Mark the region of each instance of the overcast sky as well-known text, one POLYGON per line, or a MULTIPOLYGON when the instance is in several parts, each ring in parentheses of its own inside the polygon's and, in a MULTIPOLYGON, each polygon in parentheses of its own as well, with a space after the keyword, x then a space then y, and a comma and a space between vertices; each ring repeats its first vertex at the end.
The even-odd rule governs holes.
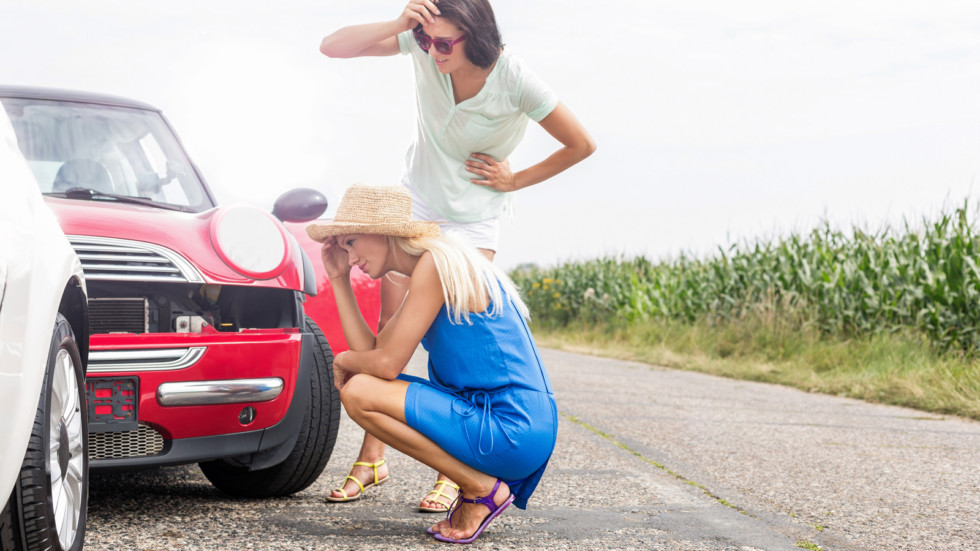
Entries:
MULTIPOLYGON (((808 230, 824 218, 844 227, 859 223, 872 229, 907 218, 917 220, 976 197, 980 149, 980 1, 825 0, 664 1, 495 0, 494 5, 506 45, 548 82, 596 138, 599 150, 581 164, 543 184, 517 193, 514 217, 504 225, 498 262, 507 269, 528 261, 543 264, 621 254, 668 258, 683 251, 707 255, 717 246, 808 230)), ((0 0, 0 82, 107 92, 144 101, 162 108, 223 203, 244 202, 268 208, 280 192, 299 186, 321 189, 334 207, 350 183, 394 184, 400 181, 405 152, 414 131, 414 96, 410 63, 406 56, 332 61, 317 52, 321 37, 343 25, 396 18, 405 4, 399 1, 115 0, 0 0)), ((523 144, 510 159, 516 169, 541 160, 559 145, 532 122, 523 144)))

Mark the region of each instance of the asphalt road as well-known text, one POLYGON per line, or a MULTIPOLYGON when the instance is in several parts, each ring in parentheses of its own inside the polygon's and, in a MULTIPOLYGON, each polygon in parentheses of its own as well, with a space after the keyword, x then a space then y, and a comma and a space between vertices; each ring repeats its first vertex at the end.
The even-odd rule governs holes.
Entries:
MULTIPOLYGON (((980 423, 779 387, 542 349, 555 387, 560 413, 559 442, 549 468, 526 512, 510 507, 472 547, 483 549, 536 549, 795 550, 980 550, 980 423)), ((398 452, 389 452, 392 480, 353 503, 327 504, 323 499, 345 476, 359 444, 359 429, 345 416, 335 453, 321 478, 311 488, 288 498, 254 501, 231 499, 213 489, 195 466, 93 477, 86 548, 96 550, 191 550, 447 549, 423 531, 441 515, 415 513, 415 506, 434 480, 432 472, 398 452)), ((411 373, 423 372, 424 352, 414 358, 411 373)))

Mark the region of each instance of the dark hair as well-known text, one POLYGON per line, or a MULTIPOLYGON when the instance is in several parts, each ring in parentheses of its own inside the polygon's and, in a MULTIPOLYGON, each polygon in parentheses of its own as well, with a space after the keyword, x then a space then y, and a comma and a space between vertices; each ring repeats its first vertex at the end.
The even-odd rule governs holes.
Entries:
POLYGON ((484 69, 490 68, 500 55, 500 51, 503 46, 492 8, 488 0, 440 0, 437 5, 440 12, 440 16, 451 21, 462 30, 466 37, 465 44, 465 51, 467 59, 472 63, 484 69))

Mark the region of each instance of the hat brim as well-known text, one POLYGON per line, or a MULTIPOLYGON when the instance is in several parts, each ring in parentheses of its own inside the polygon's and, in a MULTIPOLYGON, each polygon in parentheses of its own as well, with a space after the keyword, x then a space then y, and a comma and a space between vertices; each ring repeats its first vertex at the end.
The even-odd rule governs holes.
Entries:
POLYGON ((410 238, 427 237, 435 237, 441 234, 440 228, 435 222, 423 221, 409 221, 385 224, 372 224, 348 222, 332 222, 325 224, 311 224, 306 227, 307 235, 315 241, 322 242, 332 236, 350 234, 372 234, 387 235, 410 238))

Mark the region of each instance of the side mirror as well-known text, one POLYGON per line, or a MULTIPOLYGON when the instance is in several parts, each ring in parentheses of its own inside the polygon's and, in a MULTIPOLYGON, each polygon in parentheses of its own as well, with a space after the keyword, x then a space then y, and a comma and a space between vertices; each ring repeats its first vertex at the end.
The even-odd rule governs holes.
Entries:
POLYGON ((327 209, 327 198, 321 193, 313 189, 305 188, 298 188, 287 191, 278 197, 271 213, 283 222, 306 222, 314 220, 321 216, 327 209))

